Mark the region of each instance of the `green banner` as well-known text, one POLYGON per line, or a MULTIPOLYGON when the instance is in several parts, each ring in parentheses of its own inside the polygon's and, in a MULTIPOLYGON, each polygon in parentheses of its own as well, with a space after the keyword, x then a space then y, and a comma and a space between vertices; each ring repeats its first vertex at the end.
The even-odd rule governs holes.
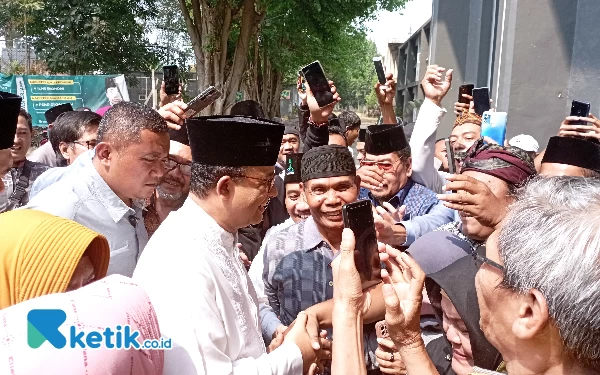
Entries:
POLYGON ((0 73, 0 91, 4 91, 19 95, 24 98, 22 106, 32 115, 33 126, 46 127, 47 123, 44 114, 49 109, 54 106, 65 103, 70 103, 74 109, 81 107, 87 107, 94 111, 106 106, 110 106, 122 101, 129 101, 129 96, 125 80, 123 75, 70 76, 14 75, 7 76, 0 73))

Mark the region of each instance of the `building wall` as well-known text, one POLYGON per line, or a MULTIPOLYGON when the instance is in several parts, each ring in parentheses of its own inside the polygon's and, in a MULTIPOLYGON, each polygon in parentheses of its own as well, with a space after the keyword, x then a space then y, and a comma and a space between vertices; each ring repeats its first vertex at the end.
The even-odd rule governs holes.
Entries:
POLYGON ((480 87, 488 86, 492 97, 499 111, 507 111, 509 116, 508 137, 523 133, 533 135, 539 142, 541 147, 545 147, 548 139, 557 133, 561 122, 568 115, 572 99, 591 102, 592 113, 600 113, 600 41, 595 32, 597 21, 600 17, 600 3, 596 0, 540 0, 530 1, 508 0, 435 0, 432 24, 431 62, 455 70, 453 87, 443 103, 449 113, 445 117, 439 132, 439 136, 447 136, 450 132, 454 117, 451 113, 458 94, 458 87, 464 83, 473 83, 480 87))

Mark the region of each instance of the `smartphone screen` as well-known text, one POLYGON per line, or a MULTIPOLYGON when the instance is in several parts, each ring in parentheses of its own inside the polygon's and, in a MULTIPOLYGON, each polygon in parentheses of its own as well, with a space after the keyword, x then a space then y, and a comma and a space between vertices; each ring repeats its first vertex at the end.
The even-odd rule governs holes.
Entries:
MULTIPOLYGON (((589 117, 590 107, 590 103, 573 100, 571 109, 570 116, 585 117, 589 117)), ((570 121, 569 123, 572 125, 586 125, 588 124, 584 121, 570 121)))
POLYGON ((507 112, 493 112, 487 111, 483 113, 482 118, 481 137, 488 137, 493 140, 499 145, 504 145, 506 137, 507 123, 507 112))
POLYGON ((363 284, 363 288, 367 288, 380 282, 381 278, 380 274, 381 268, 379 257, 376 233, 373 216, 373 209, 370 200, 361 200, 356 202, 344 205, 342 210, 345 228, 349 228, 353 231, 355 238, 355 263, 363 284))
POLYGON ((175 64, 171 66, 163 66, 163 74, 165 85, 165 91, 167 95, 175 95, 179 94, 179 75, 178 68, 175 64))
POLYGON ((487 87, 477 88, 473 89, 473 96, 475 111, 478 115, 482 116, 485 111, 489 111, 491 109, 490 104, 489 91, 487 87))
POLYGON ((211 85, 210 87, 205 90, 193 99, 187 104, 188 108, 185 113, 185 117, 188 118, 192 117, 199 112, 213 103, 217 99, 221 96, 221 92, 211 85))
POLYGON ((451 143, 450 139, 446 139, 445 142, 446 146, 446 150, 448 162, 449 172, 451 174, 456 174, 456 163, 454 150, 451 143))
POLYGON ((302 72, 320 108, 322 108, 334 102, 333 95, 327 79, 319 61, 316 61, 302 68, 302 72))
POLYGON ((473 96, 473 92, 474 86, 473 84, 464 84, 466 85, 461 85, 459 88, 459 94, 458 101, 459 103, 470 104, 470 102, 468 98, 463 97, 463 94, 466 94, 470 96, 473 96))
POLYGON ((383 67, 381 57, 375 57, 374 56, 373 61, 378 78, 379 82, 381 85, 385 85, 387 81, 383 67))

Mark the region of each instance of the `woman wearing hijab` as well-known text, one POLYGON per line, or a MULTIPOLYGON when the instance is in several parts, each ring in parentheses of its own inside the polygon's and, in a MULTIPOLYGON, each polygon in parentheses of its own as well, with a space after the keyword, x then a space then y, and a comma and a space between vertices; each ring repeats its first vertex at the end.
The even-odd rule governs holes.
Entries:
MULTIPOLYGON (((30 345, 29 325, 35 326, 36 322, 31 323, 29 316, 30 311, 38 309, 63 310, 66 320, 60 325, 59 330, 65 338, 70 336, 70 327, 74 326, 78 333, 82 332, 86 335, 92 331, 103 333, 107 327, 114 331, 119 326, 129 325, 132 332, 138 331, 137 341, 141 344, 146 340, 160 340, 160 333, 156 315, 148 297, 142 288, 125 276, 113 275, 71 292, 47 295, 24 302, 0 311, 0 337, 7 338, 0 342, 0 373, 21 374, 76 374, 99 375, 162 375, 164 360, 163 351, 146 349, 142 345, 139 350, 132 346, 128 349, 109 349, 105 344, 104 336, 99 348, 83 348, 77 343, 73 349, 67 342, 61 350, 56 348, 49 342, 42 341, 34 350, 30 345)), ((111 334, 113 346, 117 339, 111 334)))
POLYGON ((93 281, 103 278, 106 274, 110 258, 109 246, 106 238, 73 221, 34 210, 14 210, 0 215, 0 275, 0 310, 21 302, 47 294, 60 293, 76 289, 93 281))
POLYGON ((444 269, 428 276, 425 282, 428 297, 438 319, 443 322, 444 336, 434 340, 427 345, 427 351, 433 363, 441 375, 463 375, 472 374, 475 365, 480 368, 497 370, 502 361, 500 353, 487 341, 479 326, 480 314, 475 286, 475 276, 478 270, 472 257, 463 257, 444 269))

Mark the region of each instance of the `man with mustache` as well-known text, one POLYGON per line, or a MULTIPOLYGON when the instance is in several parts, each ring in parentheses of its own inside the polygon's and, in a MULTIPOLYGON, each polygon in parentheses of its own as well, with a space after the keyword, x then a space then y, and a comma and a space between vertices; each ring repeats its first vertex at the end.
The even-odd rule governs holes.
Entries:
POLYGON ((150 238, 170 213, 177 210, 182 206, 186 199, 190 189, 191 167, 192 160, 186 126, 184 123, 179 130, 169 129, 170 145, 168 160, 166 166, 166 173, 162 181, 157 187, 155 192, 148 201, 148 204, 143 214, 145 227, 150 238))
POLYGON ((103 117, 98 128, 97 143, 93 157, 82 156, 82 165, 78 166, 75 173, 64 174, 62 179, 43 190, 33 198, 25 208, 40 210, 75 221, 103 235, 108 239, 111 251, 111 258, 107 274, 119 274, 131 277, 140 256, 148 240, 148 235, 142 220, 144 201, 152 195, 165 173, 169 148, 169 139, 167 123, 157 111, 137 103, 124 102, 115 105, 103 117))
MULTIPOLYGON (((301 311, 326 300, 333 298, 333 279, 332 270, 329 265, 339 251, 344 227, 342 212, 343 205, 356 201, 359 195, 360 179, 356 174, 356 169, 353 158, 347 147, 336 145, 329 145, 313 148, 304 154, 301 168, 302 192, 310 209, 311 217, 292 226, 268 240, 265 249, 263 279, 269 304, 273 311, 263 317, 263 336, 272 337, 291 323, 301 311)), ((371 343, 369 347, 373 353, 377 345, 374 330, 367 328, 365 330, 366 341, 371 343)), ((375 356, 371 354, 366 366, 372 369, 375 361, 375 356)))

